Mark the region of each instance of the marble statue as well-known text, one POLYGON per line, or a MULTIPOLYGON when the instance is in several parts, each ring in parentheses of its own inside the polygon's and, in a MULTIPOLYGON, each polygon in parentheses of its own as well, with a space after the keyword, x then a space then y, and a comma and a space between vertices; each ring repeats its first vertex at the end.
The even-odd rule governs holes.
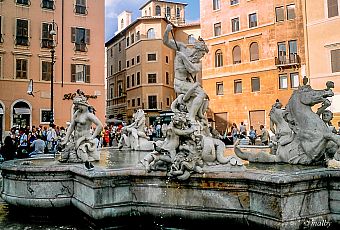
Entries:
POLYGON ((125 145, 133 150, 140 150, 149 151, 153 149, 153 142, 149 141, 149 137, 145 134, 145 120, 146 120, 144 111, 142 109, 138 109, 133 115, 133 122, 129 125, 122 128, 122 134, 118 144, 119 149, 120 149, 125 145))
POLYGON ((100 159, 100 155, 97 149, 95 138, 102 132, 103 126, 99 119, 94 115, 92 107, 88 103, 84 93, 77 89, 77 94, 74 98, 73 101, 75 112, 68 128, 65 136, 63 140, 60 145, 60 149, 61 157, 60 162, 69 162, 76 163, 80 162, 84 163, 88 169, 93 168, 93 166, 90 162, 94 161, 98 161, 100 159), (93 133, 91 133, 91 127, 93 123, 96 127, 93 133))
POLYGON ((166 137, 164 141, 157 141, 154 145, 154 151, 146 155, 142 161, 142 163, 148 172, 152 171, 167 171, 169 175, 181 180, 185 180, 189 178, 192 173, 204 173, 204 167, 220 164, 228 164, 234 166, 242 166, 241 160, 235 156, 227 157, 224 156, 225 145, 218 137, 218 135, 211 133, 205 113, 208 107, 209 100, 207 95, 196 79, 198 73, 201 72, 201 59, 209 50, 202 39, 197 39, 192 48, 188 47, 183 43, 177 42, 173 39, 169 39, 169 34, 172 30, 172 26, 168 25, 165 32, 163 40, 164 44, 171 48, 176 50, 176 54, 174 62, 175 73, 174 86, 175 91, 178 95, 171 105, 171 109, 174 114, 166 132, 166 137))
POLYGON ((278 146, 275 154, 260 152, 262 153, 243 152, 236 143, 234 150, 237 156, 245 160, 252 162, 258 162, 269 163, 279 162, 293 164, 311 165, 326 164, 330 167, 340 167, 340 136, 333 133, 329 126, 320 118, 320 114, 331 104, 327 98, 334 96, 332 89, 333 83, 327 83, 327 88, 323 90, 313 90, 304 79, 304 84, 294 91, 284 111, 278 106, 273 106, 270 116, 272 122, 276 122, 275 138, 277 139, 278 146), (316 113, 312 111, 311 107, 321 103, 321 110, 316 113), (331 158, 327 152, 327 148, 332 142, 333 152, 331 158), (336 146, 335 151, 333 146, 336 146))

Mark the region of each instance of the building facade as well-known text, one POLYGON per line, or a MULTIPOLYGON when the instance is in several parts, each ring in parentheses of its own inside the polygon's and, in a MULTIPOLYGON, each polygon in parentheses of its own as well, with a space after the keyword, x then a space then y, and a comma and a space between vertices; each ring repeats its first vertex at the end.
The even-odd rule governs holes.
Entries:
POLYGON ((307 58, 308 62, 307 69, 308 74, 310 77, 311 85, 316 89, 324 89, 327 81, 332 81, 336 84, 334 90, 335 95, 333 99, 332 105, 329 109, 334 113, 333 123, 337 128, 337 124, 340 120, 340 34, 339 30, 340 26, 340 0, 305 0, 306 16, 306 46, 308 47, 307 58))
MULTIPOLYGON (((116 82, 122 79, 123 90, 124 104, 115 103, 111 104, 113 99, 109 97, 107 101, 107 106, 111 113, 106 115, 113 118, 123 117, 128 121, 132 121, 132 116, 135 110, 141 108, 147 113, 147 124, 153 124, 158 117, 169 113, 171 104, 176 96, 173 86, 174 70, 173 66, 175 51, 169 48, 163 44, 163 36, 168 22, 167 17, 174 26, 174 35, 176 40, 187 44, 200 36, 200 27, 199 23, 185 24, 184 15, 185 15, 184 8, 187 4, 167 1, 149 1, 140 8, 142 16, 114 36, 110 41, 106 43, 108 60, 108 94, 110 97, 111 92, 120 92, 116 85, 109 82, 116 82), (121 44, 122 50, 117 52, 113 49, 111 57, 111 50, 125 40, 125 44, 121 44), (118 109, 123 107, 126 106, 126 113, 118 109), (109 71, 112 67, 113 75, 109 71), (115 67, 118 66, 118 71, 115 67)), ((113 94, 114 99, 117 94, 113 94)))
POLYGON ((55 43, 54 86, 54 123, 61 126, 65 126, 67 121, 70 121, 72 114, 72 95, 77 89, 81 89, 90 98, 88 102, 95 107, 97 116, 103 121, 105 114, 105 86, 104 60, 105 56, 104 37, 104 26, 97 25, 104 25, 104 0, 74 0, 70 1, 62 0, 58 1, 48 0, 17 0, 13 1, 0 1, 1 32, 0 53, 0 125, 2 137, 4 136, 4 132, 15 126, 23 127, 28 126, 48 125, 50 121, 49 115, 51 96, 51 45, 55 43), (33 91, 34 97, 26 93, 30 79, 33 79, 33 91), (51 30, 57 31, 55 37, 50 34, 51 30), (93 40, 92 36, 97 36, 93 40))
POLYGON ((231 1, 213 0, 201 0, 201 33, 208 46, 210 51, 203 61, 203 86, 210 98, 209 113, 210 118, 215 122, 215 128, 222 133, 230 129, 232 123, 239 124, 244 121, 248 129, 251 125, 259 131, 259 126, 263 124, 269 128, 269 111, 277 98, 286 105, 293 91, 300 85, 302 78, 305 74, 305 56, 303 14, 303 6, 300 0, 235 0, 231 1))

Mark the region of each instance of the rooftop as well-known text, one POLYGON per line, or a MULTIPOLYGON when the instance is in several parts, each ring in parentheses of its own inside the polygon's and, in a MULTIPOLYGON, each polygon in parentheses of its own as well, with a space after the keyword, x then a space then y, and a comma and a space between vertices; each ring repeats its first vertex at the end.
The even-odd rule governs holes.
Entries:
POLYGON ((188 5, 187 3, 177 2, 170 1, 158 0, 150 0, 145 3, 145 4, 141 6, 139 10, 141 10, 147 5, 151 2, 157 2, 168 3, 175 4, 184 5, 184 6, 188 5))

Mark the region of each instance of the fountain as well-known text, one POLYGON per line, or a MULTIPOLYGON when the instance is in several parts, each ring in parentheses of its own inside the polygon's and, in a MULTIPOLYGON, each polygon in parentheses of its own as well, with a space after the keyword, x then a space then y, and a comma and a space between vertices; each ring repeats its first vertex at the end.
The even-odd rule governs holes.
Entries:
MULTIPOLYGON (((318 114, 311 112, 310 107, 315 104, 322 103, 324 108, 330 102, 325 99, 333 94, 329 86, 326 90, 316 91, 306 84, 294 92, 284 111, 279 102, 275 103, 271 112, 273 128, 276 134, 275 145, 270 152, 245 150, 245 146, 234 145, 236 156, 226 153, 224 144, 211 132, 204 114, 208 106, 209 100, 200 85, 194 81, 195 75, 200 69, 200 60, 208 50, 202 39, 197 40, 192 50, 170 39, 168 35, 172 28, 168 26, 164 38, 165 44, 176 50, 175 70, 175 90, 179 95, 172 104, 172 109, 175 114, 167 131, 165 141, 152 143, 139 130, 145 120, 143 111, 136 111, 134 124, 128 127, 119 147, 101 150, 100 154, 94 154, 91 135, 84 137, 74 132, 88 132, 84 129, 68 133, 69 141, 62 146, 60 160, 52 158, 43 158, 7 161, 1 165, 3 180, 1 196, 7 203, 14 206, 46 210, 72 207, 80 211, 89 219, 100 226, 119 222, 118 226, 133 224, 141 224, 148 221, 160 227, 165 226, 190 228, 232 226, 250 228, 256 226, 260 228, 293 229, 320 227, 338 227, 340 223, 340 172, 337 168, 338 152, 339 138, 331 133, 329 127, 323 122, 318 114), (305 107, 304 124, 296 111, 296 105, 305 107), (315 124, 313 130, 304 125, 309 122, 315 124), (91 162, 88 168, 79 163, 91 162)), ((87 103, 82 101, 87 109, 87 103)))

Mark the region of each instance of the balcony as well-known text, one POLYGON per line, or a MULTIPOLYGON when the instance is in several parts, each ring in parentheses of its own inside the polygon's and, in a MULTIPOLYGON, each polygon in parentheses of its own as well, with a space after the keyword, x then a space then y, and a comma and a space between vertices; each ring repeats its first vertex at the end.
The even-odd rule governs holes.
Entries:
POLYGON ((299 55, 297 54, 290 54, 288 58, 284 55, 276 57, 275 58, 275 64, 280 71, 281 71, 287 68, 293 68, 298 69, 300 66, 301 61, 299 55))

